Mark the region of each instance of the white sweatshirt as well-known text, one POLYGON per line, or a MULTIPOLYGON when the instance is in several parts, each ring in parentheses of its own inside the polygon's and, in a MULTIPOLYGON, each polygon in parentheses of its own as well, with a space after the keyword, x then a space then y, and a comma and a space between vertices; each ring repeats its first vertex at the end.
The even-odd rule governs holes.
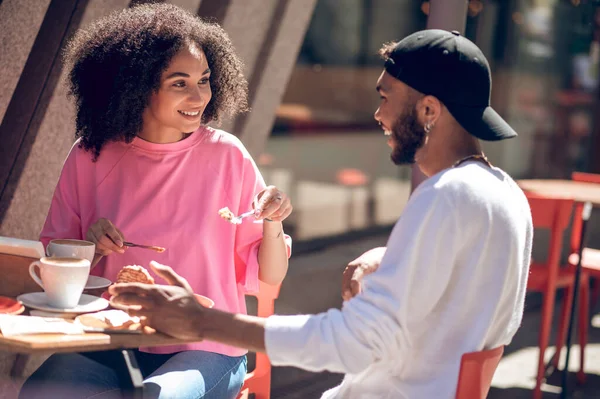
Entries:
POLYGON ((267 353, 273 365, 295 366, 312 371, 325 370, 347 374, 341 385, 325 393, 322 398, 408 398, 454 398, 461 356, 466 353, 509 344, 521 323, 530 261, 533 231, 529 204, 522 191, 510 177, 498 168, 491 169, 478 162, 467 162, 460 166, 442 171, 423 182, 411 196, 387 243, 387 250, 378 270, 364 279, 364 291, 343 305, 342 310, 332 309, 319 315, 272 316, 267 320, 265 337, 267 353))

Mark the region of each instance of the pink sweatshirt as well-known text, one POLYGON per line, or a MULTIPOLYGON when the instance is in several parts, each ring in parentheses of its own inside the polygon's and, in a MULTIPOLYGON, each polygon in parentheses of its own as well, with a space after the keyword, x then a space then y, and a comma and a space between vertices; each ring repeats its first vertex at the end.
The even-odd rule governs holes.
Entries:
MULTIPOLYGON (((131 144, 120 142, 106 143, 96 163, 92 162, 92 156, 75 143, 65 162, 40 239, 46 246, 51 239, 60 238, 84 239, 88 228, 101 217, 111 220, 123 233, 127 241, 165 247, 166 251, 162 253, 136 248, 128 248, 124 254, 115 253, 103 258, 91 273, 114 281, 118 272, 123 266, 137 264, 147 267, 151 260, 173 267, 175 271, 187 279, 195 293, 207 296, 215 301, 215 308, 236 313, 246 313, 245 293, 258 291, 258 251, 262 237, 262 222, 246 218, 241 225, 230 224, 219 216, 218 210, 228 206, 236 215, 252 209, 253 197, 265 187, 264 181, 251 156, 236 137, 225 132, 206 127, 202 127, 185 140, 168 144, 154 144, 136 137, 131 144)), ((152 353, 172 353, 185 350, 204 350, 232 356, 242 356, 246 351, 210 341, 195 344, 142 349, 152 353)), ((286 235, 289 257, 292 241, 286 235)))

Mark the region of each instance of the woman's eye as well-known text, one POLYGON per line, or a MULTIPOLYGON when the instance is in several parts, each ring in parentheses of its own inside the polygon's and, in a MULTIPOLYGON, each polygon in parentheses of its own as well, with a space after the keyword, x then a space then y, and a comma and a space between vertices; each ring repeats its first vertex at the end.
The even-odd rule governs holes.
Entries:
POLYGON ((208 78, 202 78, 199 83, 199 84, 204 85, 209 83, 210 79, 208 78))
POLYGON ((180 88, 185 87, 185 82, 183 81, 178 81, 173 84, 173 87, 177 87, 180 88))

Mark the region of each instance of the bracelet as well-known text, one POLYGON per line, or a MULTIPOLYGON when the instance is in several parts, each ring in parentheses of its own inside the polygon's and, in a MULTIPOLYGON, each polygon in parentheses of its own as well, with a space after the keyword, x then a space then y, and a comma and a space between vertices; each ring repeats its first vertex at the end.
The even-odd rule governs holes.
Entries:
POLYGON ((267 218, 262 219, 269 222, 273 222, 273 220, 268 218, 267 218))

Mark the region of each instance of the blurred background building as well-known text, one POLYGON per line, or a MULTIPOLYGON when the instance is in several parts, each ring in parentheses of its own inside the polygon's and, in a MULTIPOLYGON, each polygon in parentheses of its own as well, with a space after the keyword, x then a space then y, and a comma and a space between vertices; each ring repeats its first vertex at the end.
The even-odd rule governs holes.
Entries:
MULTIPOLYGON (((296 242, 388 228, 399 217, 410 190, 410 167, 394 167, 389 161, 389 149, 373 118, 379 100, 374 85, 382 65, 377 53, 382 43, 399 39, 426 26, 431 2, 415 0, 317 0, 313 15, 277 114, 272 133, 258 161, 268 180, 290 191, 296 203, 296 211, 290 223, 296 242)), ((573 170, 599 170, 594 156, 599 144, 592 142, 600 113, 596 112, 600 48, 600 3, 588 0, 470 0, 468 6, 465 35, 479 45, 491 64, 493 77, 492 104, 520 135, 517 139, 498 143, 484 143, 485 150, 492 162, 517 178, 568 178, 573 170)))

